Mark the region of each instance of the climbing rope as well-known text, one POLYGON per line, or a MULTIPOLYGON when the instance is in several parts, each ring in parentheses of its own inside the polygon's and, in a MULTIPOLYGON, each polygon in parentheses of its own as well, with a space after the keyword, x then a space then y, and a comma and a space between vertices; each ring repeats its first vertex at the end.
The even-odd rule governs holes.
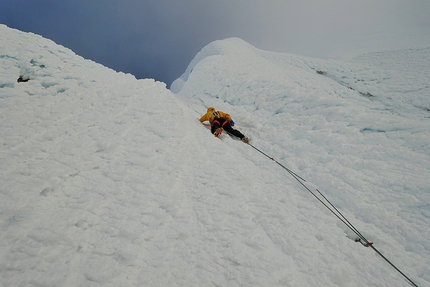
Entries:
POLYGON ((396 270, 403 276, 405 277, 412 286, 419 287, 415 283, 390 261, 378 250, 374 247, 373 242, 367 240, 354 226, 326 197, 317 189, 316 190, 326 202, 325 202, 319 197, 309 188, 308 188, 304 182, 306 182, 303 178, 299 176, 295 173, 265 153, 248 142, 247 144, 282 167, 284 169, 305 188, 309 192, 321 203, 342 222, 357 235, 358 238, 354 241, 360 243, 366 247, 370 247, 396 270))

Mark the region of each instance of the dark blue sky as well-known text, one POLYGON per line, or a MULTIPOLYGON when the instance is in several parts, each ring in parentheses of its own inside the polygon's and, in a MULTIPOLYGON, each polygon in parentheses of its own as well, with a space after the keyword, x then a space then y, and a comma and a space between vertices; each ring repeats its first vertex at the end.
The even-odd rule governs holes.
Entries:
POLYGON ((352 52, 405 47, 412 45, 430 45, 430 0, 363 0, 359 1, 347 0, 343 1, 333 0, 265 0, 221 0, 213 1, 191 0, 77 0, 69 1, 47 0, 5 0, 0 2, 0 23, 27 32, 33 32, 71 49, 77 54, 85 58, 90 59, 116 70, 133 74, 138 78, 152 78, 165 82, 168 86, 183 73, 191 60, 204 46, 213 41, 230 37, 238 37, 261 49, 317 57, 338 57, 352 52))

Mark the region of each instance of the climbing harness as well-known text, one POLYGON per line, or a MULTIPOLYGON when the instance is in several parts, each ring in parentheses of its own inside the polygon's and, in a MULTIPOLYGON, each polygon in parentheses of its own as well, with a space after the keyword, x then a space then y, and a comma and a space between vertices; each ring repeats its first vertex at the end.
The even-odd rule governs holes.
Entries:
POLYGON ((387 262, 397 271, 407 279, 409 283, 413 286, 418 287, 415 283, 391 262, 378 250, 374 247, 373 242, 367 240, 354 226, 326 197, 317 189, 316 190, 326 202, 325 202, 319 197, 305 184, 306 180, 301 177, 268 155, 248 142, 247 144, 279 165, 284 169, 295 179, 308 191, 321 203, 331 212, 342 222, 359 237, 354 241, 360 243, 366 247, 370 247, 387 262))
POLYGON ((229 121, 227 119, 217 118, 211 122, 211 126, 215 124, 215 123, 219 125, 217 126, 219 126, 223 128, 229 121), (219 120, 224 120, 222 124, 221 124, 219 120))

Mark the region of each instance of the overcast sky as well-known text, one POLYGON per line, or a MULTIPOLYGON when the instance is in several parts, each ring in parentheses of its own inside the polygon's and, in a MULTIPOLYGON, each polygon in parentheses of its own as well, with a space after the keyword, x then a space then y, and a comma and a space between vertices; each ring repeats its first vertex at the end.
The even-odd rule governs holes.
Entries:
POLYGON ((191 60, 204 46, 213 41, 230 37, 238 37, 261 49, 323 58, 344 56, 359 50, 368 51, 430 44, 430 0, 245 0, 76 0, 70 1, 48 0, 0 0, 0 23, 19 30, 39 34, 69 48, 79 55, 95 61, 113 69, 134 74, 138 78, 152 78, 164 82, 168 85, 182 74, 191 60))

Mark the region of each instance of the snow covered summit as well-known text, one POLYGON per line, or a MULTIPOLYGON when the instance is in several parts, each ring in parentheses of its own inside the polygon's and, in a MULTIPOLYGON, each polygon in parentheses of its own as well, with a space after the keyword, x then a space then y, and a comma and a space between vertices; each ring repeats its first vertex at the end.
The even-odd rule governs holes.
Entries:
POLYGON ((210 105, 231 114, 238 129, 251 138, 253 144, 306 179, 309 186, 321 190, 368 239, 419 286, 430 286, 430 190, 430 111, 429 86, 430 48, 412 49, 363 55, 348 62, 312 59, 293 55, 261 51, 236 38, 211 43, 200 52, 169 91, 164 84, 150 79, 137 80, 131 75, 116 72, 76 55, 71 51, 37 35, 20 32, 0 25, 0 159, 0 286, 409 286, 406 280, 371 249, 354 242, 354 235, 280 167, 247 145, 226 136, 219 141, 197 120, 210 105))

